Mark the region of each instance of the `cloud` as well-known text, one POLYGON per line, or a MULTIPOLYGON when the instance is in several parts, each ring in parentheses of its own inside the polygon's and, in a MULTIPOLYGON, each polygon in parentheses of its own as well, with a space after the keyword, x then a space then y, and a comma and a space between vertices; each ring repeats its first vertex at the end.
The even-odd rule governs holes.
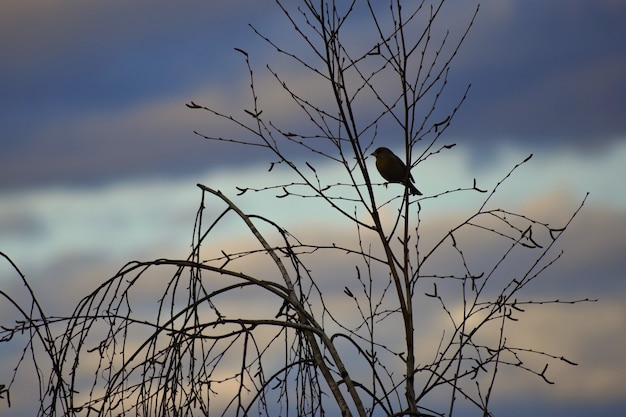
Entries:
MULTIPOLYGON (((92 5, 74 1, 52 8, 43 1, 26 4, 15 2, 3 3, 0 20, 0 50, 9 57, 0 71, 3 80, 2 146, 0 187, 33 187, 52 184, 103 183, 129 176, 170 175, 189 173, 193 166, 202 164, 204 148, 189 132, 197 129, 212 135, 215 131, 194 114, 182 115, 182 104, 196 98, 202 104, 205 91, 215 96, 203 101, 220 109, 249 108, 248 76, 240 56, 231 49, 240 46, 251 53, 264 107, 284 117, 285 128, 300 127, 301 119, 288 117, 297 113, 297 106, 279 96, 276 82, 263 73, 266 62, 290 79, 302 94, 317 103, 329 101, 332 94, 298 66, 275 53, 247 29, 248 20, 288 47, 299 44, 282 14, 267 2, 190 3, 184 7, 160 1, 148 8, 141 4, 131 5, 118 1, 92 5)), ((544 148, 551 144, 563 149, 575 143, 579 148, 592 150, 623 139, 624 84, 621 76, 626 66, 619 41, 623 25, 616 19, 624 5, 606 0, 590 5, 584 2, 555 3, 548 6, 533 3, 483 2, 480 15, 454 65, 446 100, 455 100, 469 82, 473 84, 470 96, 449 131, 449 140, 473 142, 474 154, 488 154, 488 148, 503 140, 544 148)), ((466 2, 450 2, 442 13, 442 30, 465 24, 474 8, 466 2)), ((353 15, 357 36, 347 33, 349 43, 357 46, 370 19, 362 13, 353 15)), ((237 160, 237 154, 222 147, 212 147, 213 163, 224 166, 237 160)), ((396 132, 381 124, 378 138, 392 137, 396 132)), ((361 105, 357 119, 366 119, 371 109, 361 105)), ((246 161, 252 154, 237 150, 246 161)))
MULTIPOLYGON (((524 347, 533 347, 539 351, 565 357, 579 365, 571 366, 557 361, 549 366, 546 376, 556 384, 552 386, 541 383, 535 376, 522 377, 520 372, 506 372, 501 383, 508 388, 499 390, 504 396, 508 396, 507 392, 523 397, 532 396, 544 401, 564 404, 599 403, 611 403, 621 398, 621 389, 626 381, 626 369, 623 365, 626 342, 623 331, 626 321, 626 311, 616 298, 597 303, 572 306, 539 306, 528 310, 520 316, 519 324, 512 324, 508 338, 509 344, 524 347)), ((534 361, 541 371, 546 359, 537 356, 534 361)), ((622 290, 617 296, 624 297, 626 291, 622 290)))
POLYGON ((244 22, 232 23, 231 18, 246 19, 246 12, 261 18, 267 10, 258 2, 234 2, 215 4, 195 2, 184 7, 163 2, 153 3, 148 9, 142 4, 128 5, 121 1, 89 5, 79 2, 69 2, 50 9, 44 1, 21 6, 18 2, 3 3, 0 49, 7 64, 0 69, 3 85, 1 123, 3 127, 1 162, 1 187, 26 187, 58 183, 73 184, 79 178, 91 183, 115 180, 125 175, 136 176, 157 171, 160 165, 172 166, 156 158, 137 167, 136 160, 154 152, 162 156, 177 148, 173 146, 162 147, 166 134, 170 141, 195 149, 188 154, 198 155, 195 139, 177 140, 198 126, 192 122, 182 128, 176 124, 164 125, 178 115, 176 107, 167 109, 173 114, 154 114, 152 119, 141 111, 151 111, 175 97, 181 110, 190 97, 190 90, 203 88, 206 78, 229 84, 229 60, 216 59, 228 51, 233 56, 231 44, 214 41, 218 37, 236 43, 240 33, 249 33, 244 22), (102 168, 110 163, 110 155, 117 155, 118 169, 113 173, 102 168), (135 122, 128 120, 132 114, 139 118, 135 122), (14 160, 23 161, 21 168, 14 160), (99 151, 103 160, 98 162, 99 151), (216 72, 226 75, 218 77, 216 72))
POLYGON ((539 145, 575 145, 588 149, 605 145, 619 139, 625 129, 618 109, 623 108, 626 84, 617 74, 625 72, 626 60, 614 40, 623 37, 623 25, 617 24, 617 16, 624 12, 623 5, 617 6, 615 1, 606 0, 597 2, 553 2, 548 5, 535 2, 520 3, 492 1, 482 2, 479 18, 457 62, 458 76, 474 84, 469 99, 458 117, 459 135, 467 134, 479 141, 492 143, 504 137, 517 141, 530 140, 539 145))

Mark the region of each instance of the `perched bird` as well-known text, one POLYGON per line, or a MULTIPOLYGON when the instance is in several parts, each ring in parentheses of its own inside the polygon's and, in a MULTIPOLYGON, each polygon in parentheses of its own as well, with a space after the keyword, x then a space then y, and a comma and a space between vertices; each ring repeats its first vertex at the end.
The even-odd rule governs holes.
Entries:
POLYGON ((413 184, 414 180, 409 170, 406 166, 404 162, 389 149, 385 147, 378 147, 372 154, 376 159, 376 166, 379 172, 384 179, 391 183, 400 183, 405 185, 409 190, 411 195, 423 195, 413 184))

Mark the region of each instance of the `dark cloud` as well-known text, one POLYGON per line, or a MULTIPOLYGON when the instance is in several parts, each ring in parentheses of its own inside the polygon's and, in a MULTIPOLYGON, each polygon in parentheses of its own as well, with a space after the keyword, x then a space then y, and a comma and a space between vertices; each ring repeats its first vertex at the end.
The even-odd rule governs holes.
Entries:
MULTIPOLYGON (((143 106, 149 108, 154 102, 177 100, 182 104, 197 97, 184 96, 208 84, 223 88, 246 82, 241 60, 231 48, 243 47, 251 51, 262 69, 263 52, 257 48, 259 41, 246 25, 249 21, 279 37, 291 28, 271 2, 242 0, 231 2, 192 2, 181 5, 160 1, 148 4, 117 1, 96 4, 76 2, 60 7, 41 2, 31 8, 15 2, 0 5, 0 55, 6 58, 0 68, 0 148, 0 188, 43 185, 51 182, 108 181, 127 176, 187 173, 202 162, 203 144, 190 132, 207 128, 201 123, 166 125, 163 120, 145 121, 149 126, 118 122, 119 113, 131 114, 143 106), (95 119, 100 121, 89 130, 84 127, 95 119)), ((594 1, 512 2, 491 0, 482 2, 479 17, 454 64, 446 99, 451 106, 471 82, 470 95, 449 132, 450 140, 470 140, 478 152, 501 140, 520 141, 525 147, 560 146, 598 147, 620 139, 626 132, 626 58, 622 45, 626 29, 619 17, 626 15, 626 4, 609 0, 594 1)), ((442 24, 464 25, 471 15, 472 7, 450 0, 442 24)), ((240 163, 257 150, 241 154, 241 148, 215 158, 217 163, 240 163)), ((211 153, 225 152, 225 147, 213 147, 211 153)))
POLYGON ((626 76, 626 57, 621 40, 626 38, 626 28, 621 19, 626 13, 626 3, 607 0, 602 1, 546 2, 534 1, 510 3, 486 2, 473 33, 459 61, 461 78, 467 78, 474 86, 467 104, 457 119, 462 130, 469 136, 491 139, 535 140, 535 144, 545 144, 547 139, 557 144, 566 143, 589 147, 613 141, 626 133, 626 76), (480 24, 483 17, 487 24, 480 24))
MULTIPOLYGON (((11 59, 5 60, 0 70, 3 112, 0 118, 3 128, 14 134, 8 141, 28 140, 33 128, 54 120, 65 119, 68 123, 89 113, 122 109, 179 91, 206 77, 207 73, 222 72, 221 62, 214 57, 223 55, 226 49, 232 49, 232 45, 222 40, 223 35, 233 42, 245 29, 245 20, 238 20, 235 14, 243 1, 210 4, 197 2, 183 6, 159 2, 149 5, 139 3, 131 5, 118 1, 95 5, 82 3, 49 9, 42 4, 38 8, 7 7, 4 20, 21 20, 28 23, 29 30, 24 30, 24 25, 6 25, 1 31, 0 52, 11 59)), ((251 12, 257 11, 255 5, 248 5, 251 12)))
POLYGON ((196 88, 207 79, 229 81, 229 65, 236 65, 241 61, 216 59, 231 51, 241 35, 251 35, 245 24, 254 15, 263 17, 262 2, 240 1, 229 2, 192 2, 181 6, 162 1, 149 4, 129 4, 119 1, 89 5, 81 2, 52 7, 43 2, 34 7, 19 3, 0 5, 0 56, 8 57, 0 68, 0 127, 0 188, 9 188, 67 183, 74 185, 105 182, 129 176, 184 173, 195 164, 200 169, 206 168, 200 162, 201 141, 192 135, 193 124, 167 126, 162 114, 142 115, 143 120, 135 123, 125 118, 124 114, 137 114, 142 107, 150 109, 155 103, 176 95, 181 111, 188 99, 179 92, 196 88))

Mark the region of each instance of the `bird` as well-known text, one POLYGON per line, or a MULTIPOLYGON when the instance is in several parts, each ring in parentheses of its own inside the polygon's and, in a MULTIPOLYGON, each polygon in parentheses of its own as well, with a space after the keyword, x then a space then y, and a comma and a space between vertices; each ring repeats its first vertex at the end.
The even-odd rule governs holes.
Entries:
POLYGON ((404 162, 389 149, 385 147, 378 147, 372 154, 376 159, 376 166, 381 176, 387 181, 391 183, 398 183, 403 184, 408 188, 411 195, 422 195, 422 193, 413 185, 414 179, 404 162))

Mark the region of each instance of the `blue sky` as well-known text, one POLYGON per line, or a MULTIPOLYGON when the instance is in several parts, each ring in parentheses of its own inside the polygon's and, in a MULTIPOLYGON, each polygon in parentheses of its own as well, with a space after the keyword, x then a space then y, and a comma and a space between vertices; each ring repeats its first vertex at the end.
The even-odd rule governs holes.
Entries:
MULTIPOLYGON (((270 157, 254 150, 218 145, 203 140, 192 132, 212 133, 218 128, 203 113, 185 108, 190 100, 235 112, 247 105, 247 71, 236 47, 249 51, 268 108, 288 120, 294 112, 285 101, 271 99, 275 86, 262 68, 280 63, 248 26, 250 22, 269 35, 293 46, 288 27, 271 0, 153 2, 6 1, 0 7, 0 250, 13 258, 41 292, 51 291, 50 308, 57 313, 132 259, 186 256, 200 194, 194 184, 202 182, 234 195, 236 185, 270 183, 278 178, 267 172, 270 157), (81 281, 71 292, 49 287, 51 281, 60 283, 81 281)), ((586 206, 563 242, 566 253, 548 289, 600 299, 592 308, 565 314, 567 344, 580 366, 562 371, 555 387, 544 391, 532 414, 543 416, 601 409, 603 415, 624 415, 626 382, 626 318, 624 273, 626 248, 626 100, 625 3, 617 0, 529 1, 483 0, 477 20, 452 67, 447 99, 451 102, 471 83, 469 96, 443 140, 458 143, 450 154, 417 166, 413 172, 419 188, 428 196, 473 178, 491 188, 514 165, 532 152, 535 156, 501 191, 499 203, 560 220, 558 213, 571 213, 587 192, 591 193, 586 206), (598 341, 611 347, 600 354, 593 348, 598 341)), ((304 234, 315 232, 303 227, 299 211, 283 207, 265 195, 244 195, 236 200, 242 207, 278 217, 304 234)), ((474 6, 462 1, 450 1, 441 20, 453 26, 467 21, 474 6)), ((462 198, 452 203, 437 198, 424 203, 424 212, 452 214, 460 207, 471 207, 476 201, 462 198)), ((525 415, 506 408, 509 400, 518 405, 538 395, 532 383, 520 382, 521 400, 504 397, 502 415, 525 415)), ((0 266, 0 284, 18 290, 16 279, 5 265, 0 266)), ((292 66, 284 73, 307 89, 307 78, 292 66)), ((333 179, 333 168, 318 161, 329 177, 333 179)), ((322 94, 312 86, 310 95, 322 94)))

